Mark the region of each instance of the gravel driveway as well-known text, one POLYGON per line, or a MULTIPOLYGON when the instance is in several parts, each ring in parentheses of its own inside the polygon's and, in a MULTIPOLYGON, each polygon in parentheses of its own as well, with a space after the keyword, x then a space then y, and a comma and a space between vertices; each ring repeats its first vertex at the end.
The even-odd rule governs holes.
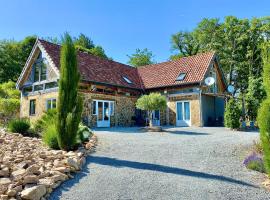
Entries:
POLYGON ((248 199, 252 200, 257 199, 270 199, 270 193, 259 187, 263 176, 256 172, 247 170, 242 164, 247 149, 254 140, 258 139, 258 133, 252 132, 235 132, 229 131, 223 128, 166 128, 164 132, 160 133, 145 133, 141 132, 136 128, 113 128, 113 129, 96 130, 99 140, 99 142, 96 153, 92 154, 87 160, 87 167, 73 179, 66 182, 51 195, 51 199, 106 200, 104 199, 117 200, 127 200, 132 199, 137 200, 146 199, 161 200, 184 199, 204 200, 211 199, 248 199))

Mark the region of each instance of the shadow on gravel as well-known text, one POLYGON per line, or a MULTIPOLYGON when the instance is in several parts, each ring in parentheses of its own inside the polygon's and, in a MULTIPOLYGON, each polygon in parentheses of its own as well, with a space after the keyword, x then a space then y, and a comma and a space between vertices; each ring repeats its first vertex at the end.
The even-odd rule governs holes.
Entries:
POLYGON ((73 174, 74 176, 74 178, 68 180, 62 183, 57 189, 53 191, 48 199, 51 200, 59 200, 61 198, 62 194, 62 192, 67 191, 74 185, 78 183, 79 183, 80 179, 81 179, 86 176, 89 175, 89 170, 87 166, 88 166, 89 160, 90 157, 85 158, 87 159, 86 163, 81 171, 75 174, 73 174))
POLYGON ((257 188, 258 187, 254 185, 243 181, 238 180, 228 177, 219 175, 215 175, 207 173, 194 171, 186 169, 179 168, 160 165, 155 164, 138 162, 134 161, 120 160, 106 157, 90 156, 88 160, 87 159, 87 163, 94 163, 102 165, 110 166, 115 167, 127 167, 136 169, 147 170, 155 171, 165 173, 180 175, 185 176, 189 176, 199 178, 216 180, 231 183, 257 188))
POLYGON ((210 135, 207 133, 196 132, 186 131, 175 131, 163 130, 162 132, 171 134, 184 135, 192 135, 190 136, 194 135, 198 136, 203 135, 210 135))

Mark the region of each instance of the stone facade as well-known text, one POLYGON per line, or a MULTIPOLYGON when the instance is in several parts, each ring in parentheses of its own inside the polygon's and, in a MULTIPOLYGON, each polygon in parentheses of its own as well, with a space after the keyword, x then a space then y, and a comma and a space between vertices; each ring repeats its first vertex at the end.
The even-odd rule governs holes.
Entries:
POLYGON ((27 117, 31 120, 29 121, 34 121, 38 119, 46 110, 46 103, 47 99, 58 98, 58 93, 57 91, 53 91, 51 92, 41 93, 37 93, 33 95, 26 96, 22 96, 21 101, 20 116, 23 117, 27 117), (36 100, 35 113, 34 115, 30 115, 30 100, 36 100))
POLYGON ((179 101, 190 101, 190 108, 191 126, 201 126, 200 107, 199 95, 197 94, 192 94, 190 95, 185 95, 169 97, 168 99, 169 99, 167 103, 169 115, 169 124, 175 126, 176 124, 176 102, 179 101))
POLYGON ((83 93, 84 101, 83 119, 90 127, 96 127, 97 125, 97 115, 93 115, 93 100, 104 100, 113 101, 114 103, 114 112, 112 116, 110 118, 111 126, 130 126, 134 125, 135 121, 134 122, 133 117, 135 117, 135 104, 137 100, 137 97, 115 95, 97 94, 95 93, 83 93))
MULTIPOLYGON (((105 100, 114 102, 114 113, 110 117, 110 126, 133 126, 135 123, 134 119, 135 117, 135 104, 138 98, 134 97, 119 95, 115 95, 92 93, 87 93, 83 92, 83 112, 82 117, 84 122, 90 127, 97 127, 97 115, 93 115, 93 100, 105 100)), ((176 125, 176 102, 179 101, 186 100, 190 101, 191 126, 201 126, 200 112, 200 103, 198 94, 193 94, 191 95, 185 95, 169 97, 166 99, 168 100, 167 104, 168 108, 160 111, 160 125, 176 125)), ((57 99, 58 95, 57 91, 52 91, 54 92, 43 93, 27 96, 21 98, 21 110, 20 117, 29 117, 31 121, 37 120, 46 110, 46 102, 48 99, 55 98, 57 99), (35 115, 29 115, 30 100, 34 100, 35 98, 36 102, 35 115)))

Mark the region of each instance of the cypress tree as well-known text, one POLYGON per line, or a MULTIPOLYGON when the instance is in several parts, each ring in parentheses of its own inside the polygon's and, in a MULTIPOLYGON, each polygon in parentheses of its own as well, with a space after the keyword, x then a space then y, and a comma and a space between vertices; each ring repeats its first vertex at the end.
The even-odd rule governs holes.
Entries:
POLYGON ((262 103, 258 113, 258 120, 260 131, 260 137, 263 149, 264 157, 264 165, 269 176, 270 174, 270 43, 266 43, 265 45, 264 52, 264 57, 263 78, 263 83, 267 94, 267 98, 262 103))
POLYGON ((59 92, 58 103, 57 110, 58 108, 57 117, 57 135, 58 143, 60 148, 66 150, 72 150, 76 142, 76 136, 78 128, 79 123, 81 119, 82 107, 82 99, 78 93, 78 87, 80 76, 77 66, 77 57, 76 50, 73 43, 72 39, 68 33, 65 33, 61 50, 60 61, 60 69, 59 92))

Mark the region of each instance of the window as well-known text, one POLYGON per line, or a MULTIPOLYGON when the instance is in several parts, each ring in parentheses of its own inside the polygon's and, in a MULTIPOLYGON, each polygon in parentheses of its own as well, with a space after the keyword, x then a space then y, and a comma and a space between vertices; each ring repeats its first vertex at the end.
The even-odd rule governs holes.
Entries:
POLYGON ((113 116, 114 114, 114 102, 110 102, 110 116, 113 116))
POLYGON ((41 52, 38 58, 33 65, 34 75, 34 82, 37 82, 42 81, 47 79, 47 63, 45 59, 46 58, 42 58, 41 52))
POLYGON ((35 99, 31 100, 30 99, 29 113, 30 117, 31 115, 35 115, 35 114, 36 100, 35 99))
POLYGON ((186 75, 186 73, 180 73, 176 80, 179 81, 185 80, 184 79, 186 75))
POLYGON ((92 113, 93 115, 97 115, 97 111, 96 106, 97 105, 95 100, 94 102, 93 100, 92 105, 92 113))
POLYGON ((58 87, 58 83, 56 82, 50 82, 45 84, 45 89, 49 89, 58 87))
POLYGON ((34 91, 39 91, 43 90, 43 84, 39 84, 41 85, 34 85, 34 91))
POLYGON ((47 68, 44 62, 42 62, 40 66, 40 81, 46 80, 47 76, 47 68))
POLYGON ((132 84, 132 81, 127 78, 128 77, 123 76, 123 78, 128 84, 132 84))
POLYGON ((46 110, 47 110, 51 109, 56 108, 56 99, 54 98, 50 99, 47 99, 46 104, 46 110))

